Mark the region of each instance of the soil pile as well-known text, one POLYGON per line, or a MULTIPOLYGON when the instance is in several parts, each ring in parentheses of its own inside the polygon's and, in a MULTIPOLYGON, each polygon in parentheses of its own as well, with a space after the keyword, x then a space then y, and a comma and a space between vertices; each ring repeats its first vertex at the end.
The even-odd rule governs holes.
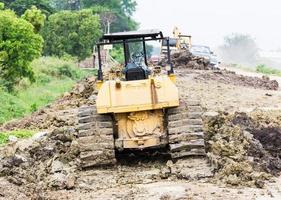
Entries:
POLYGON ((57 129, 49 133, 40 133, 31 138, 32 139, 9 143, 0 155, 0 176, 6 177, 9 182, 19 186, 24 186, 26 189, 25 194, 35 199, 40 199, 41 190, 46 190, 47 188, 60 189, 70 189, 74 188, 76 179, 75 172, 77 169, 77 162, 76 158, 79 153, 79 149, 74 141, 75 135, 76 134, 74 129, 57 129))
POLYGON ((235 185, 241 185, 263 187, 265 180, 269 179, 271 175, 278 175, 281 171, 281 158, 278 153, 281 143, 281 120, 280 116, 273 117, 269 114, 253 113, 250 115, 243 113, 236 113, 232 115, 225 113, 220 113, 219 115, 207 118, 205 122, 206 136, 208 156, 216 172, 215 177, 217 181, 221 181, 228 184, 235 185))
MULTIPOLYGON (((280 113, 272 113, 256 112, 251 114, 239 113, 232 114, 222 113, 214 115, 206 115, 205 120, 205 127, 208 157, 211 162, 215 172, 215 176, 213 179, 205 160, 188 158, 187 160, 180 160, 174 163, 170 160, 158 163, 153 167, 148 163, 153 173, 149 175, 142 172, 143 165, 138 162, 129 169, 133 172, 126 173, 129 168, 125 165, 117 165, 114 167, 108 167, 93 169, 88 177, 81 176, 79 154, 80 145, 77 142, 77 131, 74 127, 68 126, 61 128, 56 128, 52 131, 48 133, 38 133, 32 138, 27 140, 9 143, 0 153, 0 176, 6 177, 9 182, 21 187, 25 188, 25 195, 35 199, 44 199, 45 192, 51 190, 74 189, 86 190, 91 185, 96 191, 97 187, 105 187, 110 183, 114 187, 119 184, 140 183, 147 181, 154 182, 161 179, 176 179, 195 180, 208 177, 212 181, 217 181, 236 186, 254 186, 262 188, 267 180, 273 175, 278 175, 281 170, 281 160, 279 155, 281 143, 281 118, 280 113), (138 177, 133 179, 130 177, 134 176, 136 167, 138 167, 138 177), (90 176, 92 179, 88 180, 90 176)), ((132 157, 127 161, 132 162, 132 157)))
MULTIPOLYGON (((30 198, 35 199, 49 199, 45 196, 47 191, 68 190, 88 191, 90 189, 94 191, 104 188, 112 188, 124 185, 127 187, 131 184, 151 183, 170 178, 176 180, 180 179, 191 180, 195 180, 212 177, 212 173, 206 158, 191 158, 174 162, 158 155, 153 156, 149 155, 140 157, 129 155, 128 159, 124 158, 120 163, 113 166, 105 166, 82 170, 80 169, 79 152, 80 147, 76 139, 77 137, 75 129, 67 128, 61 128, 48 133, 44 133, 38 134, 29 140, 21 141, 9 144, 0 155, 0 177, 4 177, 11 183, 21 188, 24 188, 24 194, 30 198)), ((8 195, 7 193, 2 195, 8 195)))
POLYGON ((261 77, 263 78, 246 76, 237 74, 234 72, 226 70, 222 70, 218 71, 214 71, 206 73, 203 73, 196 77, 195 79, 202 81, 210 80, 214 80, 225 84, 230 84, 240 86, 250 87, 263 89, 268 90, 278 90, 279 86, 278 82, 275 80, 270 80, 270 78, 266 76, 261 77))
MULTIPOLYGON (((181 69, 183 68, 187 69, 202 70, 210 70, 214 68, 215 67, 211 66, 210 61, 207 59, 206 59, 203 57, 194 56, 191 52, 187 51, 181 51, 179 52, 173 53, 171 56, 171 61, 174 67, 177 68, 181 69)), ((165 59, 163 59, 160 63, 161 66, 165 66, 167 64, 167 60, 165 59)))

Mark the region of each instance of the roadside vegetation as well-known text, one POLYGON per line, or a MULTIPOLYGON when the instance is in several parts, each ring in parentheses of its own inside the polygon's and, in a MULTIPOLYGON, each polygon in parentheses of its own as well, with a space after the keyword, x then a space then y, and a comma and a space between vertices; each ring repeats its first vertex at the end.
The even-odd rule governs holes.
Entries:
POLYGON ((281 76, 281 70, 271 67, 268 66, 264 64, 257 65, 256 67, 246 66, 248 65, 236 64, 230 64, 230 67, 241 69, 241 70, 251 72, 255 72, 260 73, 266 75, 270 75, 281 76))
POLYGON ((275 69, 262 64, 260 66, 259 64, 256 68, 256 72, 263 73, 261 74, 274 75, 281 76, 281 70, 275 69))
POLYGON ((35 82, 31 82, 26 78, 21 80, 15 87, 13 92, 9 92, 4 88, 0 88, 0 124, 15 118, 19 118, 24 116, 35 111, 44 106, 50 103, 71 89, 74 84, 79 80, 87 76, 94 75, 95 71, 91 70, 84 70, 77 68, 76 64, 71 60, 66 61, 64 60, 52 57, 43 57, 32 62, 31 67, 34 73, 35 82))
POLYGON ((9 136, 13 136, 20 139, 24 138, 28 138, 33 136, 36 132, 35 130, 13 130, 15 131, 1 132, 0 133, 0 146, 3 145, 8 142, 9 138, 9 136))

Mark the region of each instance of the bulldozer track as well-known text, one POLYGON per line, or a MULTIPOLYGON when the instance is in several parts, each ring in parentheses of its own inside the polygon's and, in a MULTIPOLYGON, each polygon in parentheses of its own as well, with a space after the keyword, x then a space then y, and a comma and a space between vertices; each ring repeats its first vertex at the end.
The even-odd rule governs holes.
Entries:
POLYGON ((113 124, 111 115, 101 115, 97 113, 96 106, 84 106, 79 108, 78 115, 78 142, 80 153, 80 159, 82 168, 106 165, 111 165, 116 163, 114 143, 113 128, 113 124))
POLYGON ((179 107, 168 109, 167 115, 167 119, 168 125, 167 124, 169 144, 170 153, 171 157, 175 159, 187 156, 202 156, 206 155, 205 146, 203 127, 202 114, 202 109, 199 101, 194 100, 190 101, 186 101, 181 98, 179 107))
MULTIPOLYGON (((78 138, 77 138, 80 154, 80 166, 83 168, 107 165, 114 165, 116 162, 113 128, 113 120, 111 115, 102 115, 97 113, 96 106, 83 106, 78 109, 78 138)), ((167 126, 169 146, 169 153, 173 159, 189 156, 202 156, 206 155, 205 148, 204 134, 203 130, 202 111, 199 101, 185 101, 181 99, 179 107, 167 109, 167 126)))

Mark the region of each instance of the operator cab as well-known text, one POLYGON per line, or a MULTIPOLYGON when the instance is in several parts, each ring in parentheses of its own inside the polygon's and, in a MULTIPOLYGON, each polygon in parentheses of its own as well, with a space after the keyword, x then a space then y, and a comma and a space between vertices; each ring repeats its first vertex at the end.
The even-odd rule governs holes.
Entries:
MULTIPOLYGON (((169 43, 169 38, 164 38, 162 32, 157 30, 147 30, 143 31, 138 31, 122 32, 109 34, 105 34, 102 38, 104 42, 97 44, 98 50, 99 62, 98 79, 102 81, 102 66, 100 54, 100 45, 117 44, 123 44, 124 60, 124 66, 122 72, 124 75, 126 81, 141 80, 148 79, 151 72, 148 66, 147 58, 146 45, 146 41, 160 40, 164 40, 169 43)), ((173 68, 171 67, 170 73, 173 73, 173 68)))

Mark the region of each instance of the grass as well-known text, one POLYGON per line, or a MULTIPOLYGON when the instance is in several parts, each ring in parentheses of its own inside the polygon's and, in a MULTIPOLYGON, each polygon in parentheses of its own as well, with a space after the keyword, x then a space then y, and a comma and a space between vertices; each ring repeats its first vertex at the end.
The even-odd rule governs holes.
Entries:
POLYGON ((4 132, 0 132, 0 146, 3 145, 8 142, 9 135, 10 136, 16 136, 18 138, 28 138, 33 136, 36 132, 37 131, 31 130, 16 130, 14 131, 4 132))
POLYGON ((263 73, 261 74, 274 75, 281 76, 281 70, 275 69, 262 64, 263 65, 258 65, 256 68, 256 72, 263 73))
POLYGON ((272 75, 281 76, 281 70, 276 69, 271 67, 269 67, 263 64, 258 65, 254 68, 255 67, 244 66, 246 65, 235 64, 231 64, 231 68, 232 67, 244 70, 245 71, 252 72, 256 72, 261 73, 267 75, 272 75))
POLYGON ((43 57, 32 62, 32 67, 35 74, 36 82, 32 83, 25 79, 20 82, 16 89, 14 93, 10 93, 0 88, 0 124, 16 118, 20 118, 37 110, 40 108, 45 106, 61 96, 66 92, 70 90, 77 81, 87 76, 95 74, 95 71, 83 70, 78 68, 73 61, 66 61, 51 57, 43 57))

